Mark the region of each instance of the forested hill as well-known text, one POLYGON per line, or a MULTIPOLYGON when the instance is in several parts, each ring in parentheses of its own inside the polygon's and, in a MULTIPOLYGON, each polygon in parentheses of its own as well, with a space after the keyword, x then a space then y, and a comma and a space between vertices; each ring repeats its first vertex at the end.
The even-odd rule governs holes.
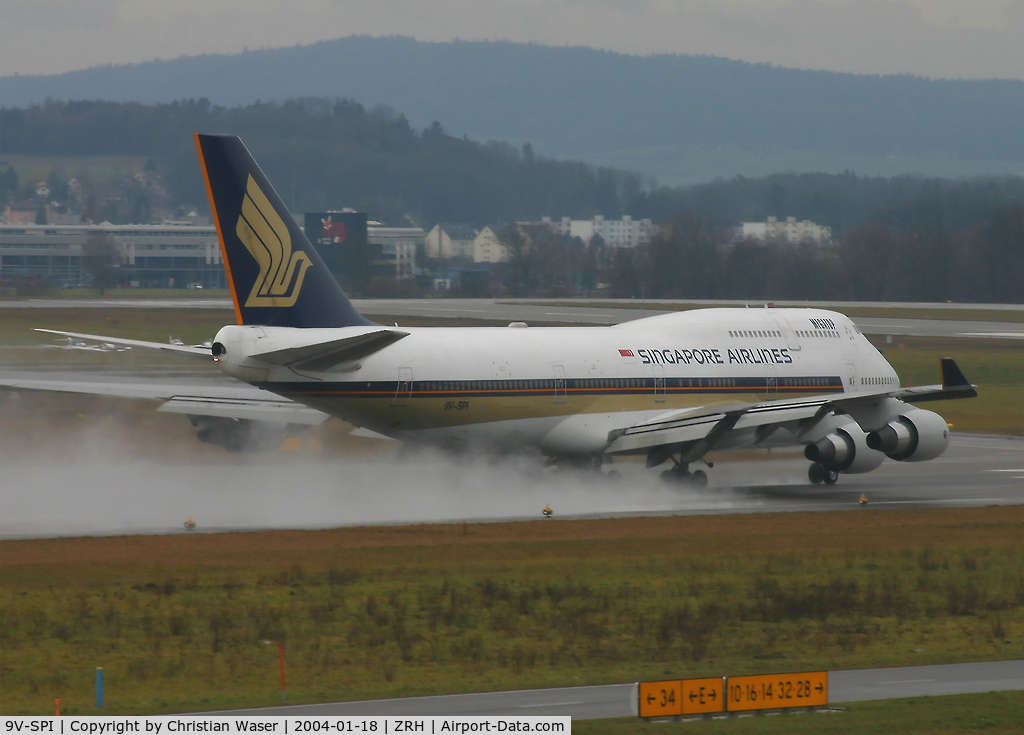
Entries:
POLYGON ((717 58, 670 55, 631 56, 585 48, 559 48, 498 42, 425 43, 402 37, 351 37, 304 46, 96 68, 46 77, 19 76, 0 79, 0 99, 6 107, 56 100, 96 99, 153 103, 204 97, 216 104, 231 106, 304 97, 353 98, 370 108, 382 103, 403 111, 417 129, 439 119, 455 135, 531 142, 539 153, 649 173, 668 183, 694 182, 739 174, 760 175, 777 171, 840 171, 847 168, 870 174, 922 173, 943 175, 1024 172, 1024 82, 1003 80, 937 81, 905 76, 870 76, 784 69, 717 58))
MULTIPOLYGON (((850 174, 780 174, 758 179, 736 178, 685 188, 653 187, 636 175, 577 162, 555 160, 535 154, 528 143, 519 149, 501 141, 484 144, 447 134, 439 123, 416 131, 404 116, 387 110, 368 111, 355 101, 311 99, 225 108, 194 100, 157 105, 98 102, 48 103, 23 109, 0 109, 0 154, 59 156, 127 155, 153 158, 173 205, 206 210, 206 197, 192 140, 193 132, 239 134, 294 212, 352 207, 368 212, 371 218, 398 225, 412 220, 427 226, 440 221, 466 221, 478 226, 545 216, 587 218, 599 213, 614 219, 624 214, 665 222, 685 211, 702 211, 727 224, 788 215, 830 226, 836 234, 870 220, 880 220, 898 228, 922 225, 952 230, 968 229, 988 219, 995 206, 1024 199, 1024 178, 1005 176, 953 181, 918 177, 870 178, 850 174)), ((0 202, 34 195, 34 180, 14 189, 0 188, 0 202)), ((60 190, 77 170, 52 171, 51 189, 60 190)))
POLYGON ((506 143, 483 144, 446 134, 438 122, 421 131, 414 130, 404 116, 383 110, 368 112, 356 102, 308 99, 227 109, 195 100, 156 105, 98 102, 48 103, 23 109, 0 109, 0 154, 59 156, 128 155, 152 157, 174 202, 206 210, 206 197, 193 142, 194 132, 239 134, 293 212, 352 207, 368 212, 373 218, 401 225, 409 214, 418 222, 467 221, 480 225, 556 213, 618 216, 642 189, 637 176, 608 169, 596 170, 586 164, 535 157, 528 143, 520 150, 506 143))

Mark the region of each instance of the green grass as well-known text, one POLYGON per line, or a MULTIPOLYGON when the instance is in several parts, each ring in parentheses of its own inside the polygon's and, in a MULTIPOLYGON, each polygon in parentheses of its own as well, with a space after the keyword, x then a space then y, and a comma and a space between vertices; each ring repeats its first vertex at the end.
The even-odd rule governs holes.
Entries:
POLYGON ((70 714, 94 714, 91 690, 95 666, 106 669, 107 714, 158 712, 273 704, 277 698, 277 641, 286 644, 290 702, 306 702, 784 671, 1024 658, 1024 548, 1019 533, 1024 507, 924 511, 863 512, 482 525, 321 532, 0 542, 0 688, 5 713, 45 713, 56 695, 70 714))
POLYGON ((572 722, 575 735, 635 735, 639 733, 702 735, 706 734, 753 735, 800 735, 805 732, 820 735, 889 735, 896 732, 902 735, 954 735, 979 731, 994 735, 1015 735, 1021 732, 1024 721, 1024 691, 933 697, 920 697, 904 699, 849 703, 842 706, 839 712, 787 714, 679 722, 645 722, 632 718, 572 722))

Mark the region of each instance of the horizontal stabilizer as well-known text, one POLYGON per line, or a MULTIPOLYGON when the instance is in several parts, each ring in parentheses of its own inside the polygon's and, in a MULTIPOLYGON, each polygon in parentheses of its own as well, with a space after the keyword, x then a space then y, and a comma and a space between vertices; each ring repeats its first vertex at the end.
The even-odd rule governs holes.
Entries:
POLYGON ((135 347, 160 350, 193 357, 212 359, 211 347, 171 344, 105 336, 70 332, 65 331, 36 328, 35 331, 67 337, 130 347, 135 347))
POLYGON ((388 346, 407 336, 408 332, 384 329, 330 341, 261 353, 254 354, 253 358, 275 365, 287 366, 294 370, 310 372, 322 372, 338 365, 355 362, 388 346))

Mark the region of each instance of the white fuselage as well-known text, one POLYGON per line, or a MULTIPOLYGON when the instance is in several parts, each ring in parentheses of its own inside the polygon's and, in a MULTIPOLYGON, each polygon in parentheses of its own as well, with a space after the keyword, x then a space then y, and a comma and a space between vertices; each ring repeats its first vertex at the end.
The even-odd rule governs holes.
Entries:
POLYGON ((898 388, 896 372, 844 314, 816 309, 728 309, 695 310, 646 318, 609 327, 401 328, 409 335, 355 363, 316 373, 304 373, 258 360, 260 354, 372 332, 379 327, 315 329, 233 326, 222 329, 216 340, 229 346, 221 365, 228 374, 387 436, 453 446, 486 443, 504 448, 535 447, 549 455, 599 454, 609 445, 608 432, 641 422, 669 411, 700 406, 770 401, 790 397, 877 390, 881 387, 898 388))

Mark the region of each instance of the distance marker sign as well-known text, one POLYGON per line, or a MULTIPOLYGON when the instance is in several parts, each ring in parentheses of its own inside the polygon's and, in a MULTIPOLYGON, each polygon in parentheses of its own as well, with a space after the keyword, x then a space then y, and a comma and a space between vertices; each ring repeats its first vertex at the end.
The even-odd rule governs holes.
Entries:
POLYGON ((828 673, 824 671, 782 674, 727 677, 727 711, 732 712, 780 708, 824 706, 828 704, 828 673))

